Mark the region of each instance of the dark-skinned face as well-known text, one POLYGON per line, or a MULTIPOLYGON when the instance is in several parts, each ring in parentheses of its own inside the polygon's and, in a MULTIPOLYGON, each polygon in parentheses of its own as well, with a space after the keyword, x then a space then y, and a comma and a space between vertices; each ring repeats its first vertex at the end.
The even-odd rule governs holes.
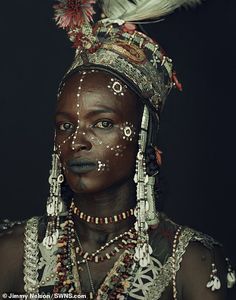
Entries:
POLYGON ((117 185, 133 177, 135 169, 138 136, 140 124, 140 115, 137 96, 132 92, 122 83, 114 77, 107 73, 99 71, 92 72, 88 71, 83 74, 77 73, 68 79, 65 83, 60 94, 56 112, 56 144, 63 167, 66 180, 72 190, 77 194, 84 193, 93 193, 100 192, 117 185))

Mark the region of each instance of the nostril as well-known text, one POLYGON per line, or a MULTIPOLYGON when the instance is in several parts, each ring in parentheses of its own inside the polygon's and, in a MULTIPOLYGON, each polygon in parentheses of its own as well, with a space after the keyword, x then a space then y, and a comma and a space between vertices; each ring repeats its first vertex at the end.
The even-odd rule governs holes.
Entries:
POLYGON ((79 141, 73 140, 71 144, 71 147, 73 151, 90 150, 92 146, 90 142, 87 140, 81 141, 81 140, 79 141))
POLYGON ((80 148, 80 150, 86 150, 88 148, 84 145, 83 144, 80 148))

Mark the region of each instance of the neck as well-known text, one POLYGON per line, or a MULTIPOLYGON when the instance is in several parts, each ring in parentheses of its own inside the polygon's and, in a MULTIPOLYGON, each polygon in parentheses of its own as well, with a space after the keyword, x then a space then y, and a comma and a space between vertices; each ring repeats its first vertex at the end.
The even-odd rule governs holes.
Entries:
MULTIPOLYGON (((112 216, 117 215, 130 209, 135 207, 136 203, 136 187, 132 179, 130 179, 120 184, 107 189, 103 191, 98 193, 88 194, 78 194, 74 195, 74 202, 77 207, 83 212, 88 215, 96 217, 108 217, 112 216)), ((133 226, 134 221, 134 217, 129 217, 125 220, 122 220, 116 223, 102 224, 87 223, 86 221, 81 220, 76 215, 75 219, 76 227, 80 228, 86 231, 94 231, 106 233, 118 233, 126 230, 133 226)))

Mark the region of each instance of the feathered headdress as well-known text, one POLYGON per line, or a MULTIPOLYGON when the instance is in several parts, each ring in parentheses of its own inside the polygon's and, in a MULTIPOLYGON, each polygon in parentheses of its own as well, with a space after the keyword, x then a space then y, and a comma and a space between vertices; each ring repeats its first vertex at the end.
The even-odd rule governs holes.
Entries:
POLYGON ((95 12, 93 6, 96 2, 100 5, 104 14, 109 21, 119 20, 125 22, 141 21, 151 19, 159 19, 171 13, 178 8, 182 6, 186 7, 189 6, 193 6, 200 3, 202 0, 97 0, 58 0, 58 4, 54 5, 55 13, 55 19, 58 26, 70 30, 92 21, 92 17, 95 12))
MULTIPOLYGON (((104 23, 104 26, 109 26, 113 24, 123 25, 122 30, 131 34, 132 34, 136 28, 134 23, 152 19, 158 20, 167 15, 172 13, 173 11, 182 6, 185 7, 189 6, 190 7, 200 3, 202 0, 57 0, 58 4, 54 5, 55 13, 55 19, 58 26, 66 30, 70 39, 73 43, 73 47, 77 49, 86 49, 91 52, 99 46, 100 42, 98 39, 96 30, 94 30, 93 21, 93 16, 95 13, 93 7, 96 3, 100 5, 102 11, 105 17, 100 23, 104 23)), ((181 86, 176 77, 173 71, 170 75, 175 85, 181 90, 181 86)), ((156 48, 155 47, 152 61, 154 65, 158 62, 156 48)), ((166 60, 161 62, 164 66, 168 60, 166 60)), ((111 34, 111 26, 107 29, 111 34)))
POLYGON ((141 21, 151 19, 159 19, 171 13, 178 8, 182 6, 193 6, 200 3, 202 0, 101 0, 101 4, 103 11, 107 18, 111 20, 123 20, 124 22, 141 21))

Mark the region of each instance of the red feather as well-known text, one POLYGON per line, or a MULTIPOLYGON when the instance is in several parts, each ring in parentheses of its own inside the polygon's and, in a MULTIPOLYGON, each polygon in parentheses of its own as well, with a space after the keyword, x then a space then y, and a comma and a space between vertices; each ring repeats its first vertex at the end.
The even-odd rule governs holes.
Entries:
POLYGON ((75 29, 81 27, 84 23, 93 21, 93 15, 95 12, 93 8, 93 4, 95 4, 96 0, 59 0, 58 4, 54 5, 55 13, 55 19, 58 26, 65 29, 70 30, 75 29))

